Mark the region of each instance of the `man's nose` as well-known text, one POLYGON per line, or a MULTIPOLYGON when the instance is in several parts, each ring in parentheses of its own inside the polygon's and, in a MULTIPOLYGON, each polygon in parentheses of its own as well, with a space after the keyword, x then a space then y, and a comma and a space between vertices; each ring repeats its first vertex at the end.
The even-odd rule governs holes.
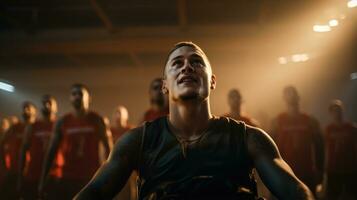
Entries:
POLYGON ((183 73, 188 72, 193 72, 194 70, 193 66, 192 66, 188 60, 186 59, 184 63, 184 65, 182 69, 182 71, 183 73))

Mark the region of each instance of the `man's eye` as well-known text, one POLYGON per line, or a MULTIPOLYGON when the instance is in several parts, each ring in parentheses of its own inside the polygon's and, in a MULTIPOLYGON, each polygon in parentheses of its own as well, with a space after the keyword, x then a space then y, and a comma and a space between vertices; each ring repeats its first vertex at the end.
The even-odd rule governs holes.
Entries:
POLYGON ((177 60, 173 62, 172 66, 174 66, 181 65, 183 62, 181 60, 177 60))
POLYGON ((203 64, 202 60, 196 59, 192 61, 191 64, 191 65, 196 66, 203 66, 203 64))

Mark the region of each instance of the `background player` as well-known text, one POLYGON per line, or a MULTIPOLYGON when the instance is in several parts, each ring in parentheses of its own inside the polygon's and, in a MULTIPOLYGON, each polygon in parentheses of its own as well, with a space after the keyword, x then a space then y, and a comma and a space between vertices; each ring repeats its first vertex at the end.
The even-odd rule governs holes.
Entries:
POLYGON ((2 138, 0 142, 0 149, 1 163, 5 165, 1 167, 6 169, 6 175, 4 183, 2 189, 1 194, 4 194, 4 199, 14 199, 18 194, 16 190, 17 186, 17 181, 19 166, 19 159, 21 147, 23 140, 25 130, 27 126, 34 123, 36 119, 36 115, 37 111, 35 105, 29 101, 25 101, 22 106, 22 116, 23 120, 11 126, 11 127, 5 134, 2 138))
POLYGON ((45 182, 53 161, 58 150, 62 152, 64 160, 64 164, 62 169, 63 175, 61 182, 61 188, 57 195, 63 195, 61 199, 71 199, 78 190, 87 183, 100 165, 99 147, 100 143, 104 146, 105 153, 108 154, 112 146, 111 135, 106 134, 109 133, 102 117, 95 112, 89 110, 90 96, 88 88, 82 84, 74 84, 71 88, 71 94, 70 98, 74 111, 65 115, 57 121, 54 130, 54 134, 50 142, 49 150, 48 150, 43 167, 39 188, 40 195, 43 191, 45 182))
POLYGON ((149 92, 150 103, 150 107, 144 114, 142 122, 143 121, 151 121, 156 119, 160 117, 168 115, 169 111, 168 109, 167 98, 165 94, 164 95, 161 89, 162 87, 162 79, 160 78, 156 78, 150 83, 149 92))
POLYGON ((357 129, 355 125, 344 119, 343 108, 344 107, 342 101, 338 100, 333 100, 328 108, 331 118, 331 122, 327 126, 325 130, 326 160, 327 186, 326 190, 328 200, 340 199, 343 192, 344 192, 351 196, 351 199, 357 199, 357 192, 355 188, 357 177, 357 129))
MULTIPOLYGON (((48 146, 49 140, 53 131, 54 124, 56 119, 57 107, 57 103, 54 97, 48 95, 44 95, 41 100, 42 106, 41 111, 42 115, 42 119, 36 121, 35 123, 31 124, 26 128, 24 138, 20 155, 19 170, 19 175, 18 188, 19 191, 24 185, 24 195, 25 199, 37 199, 37 189, 41 173, 42 165, 46 150, 48 146), (29 156, 29 160, 26 164, 26 156, 29 156), (25 178, 23 181, 23 176, 25 178)), ((61 178, 61 169, 59 168, 61 164, 57 160, 51 174, 53 177, 58 179, 61 178)))
POLYGON ((295 172, 296 176, 302 180, 312 191, 316 191, 316 186, 322 182, 324 150, 323 143, 323 138, 318 121, 300 110, 300 98, 296 88, 292 86, 286 86, 283 91, 283 96, 288 110, 278 115, 273 121, 272 128, 272 134, 280 150, 282 156, 295 172))

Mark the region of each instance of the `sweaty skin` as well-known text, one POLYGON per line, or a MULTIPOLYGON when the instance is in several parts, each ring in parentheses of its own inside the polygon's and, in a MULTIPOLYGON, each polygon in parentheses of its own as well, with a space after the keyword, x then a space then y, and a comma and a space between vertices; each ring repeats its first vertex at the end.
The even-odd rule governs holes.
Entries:
MULTIPOLYGON (((188 140, 199 137, 208 126, 209 122, 213 117, 210 111, 209 96, 211 90, 215 89, 216 81, 207 58, 203 51, 197 47, 186 44, 175 49, 170 53, 165 71, 163 90, 169 97, 169 105, 170 111, 168 120, 172 127, 173 132, 179 137, 188 140)), ((264 182, 272 192, 276 196, 280 199, 287 199, 291 200, 298 199, 314 199, 312 194, 304 184, 295 177, 291 169, 282 159, 276 146, 269 136, 263 130, 247 126, 247 144, 248 153, 264 182)), ((137 170, 143 129, 142 126, 128 132, 115 146, 108 159, 97 172, 90 182, 85 186, 75 198, 80 200, 97 199, 111 199, 122 189, 132 171, 137 170)))

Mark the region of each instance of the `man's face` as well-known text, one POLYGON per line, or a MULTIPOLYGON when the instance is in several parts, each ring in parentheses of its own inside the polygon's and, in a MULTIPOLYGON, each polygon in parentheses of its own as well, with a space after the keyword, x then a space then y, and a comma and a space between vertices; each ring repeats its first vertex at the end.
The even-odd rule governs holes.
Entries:
POLYGON ((231 109, 238 109, 240 108, 242 103, 242 99, 241 96, 237 90, 231 90, 228 95, 228 103, 231 109))
POLYGON ((200 98, 201 99, 205 99, 209 96, 210 92, 210 88, 213 89, 215 88, 215 77, 212 73, 211 68, 208 61, 202 53, 196 49, 188 46, 183 46, 173 51, 169 57, 168 61, 166 65, 165 70, 166 77, 164 81, 164 86, 169 92, 169 98, 174 100, 187 100, 200 98))
POLYGON ((54 115, 57 111, 57 103, 55 99, 47 97, 46 97, 42 99, 42 111, 44 115, 48 115, 53 113, 54 115))
POLYGON ((1 133, 3 133, 7 131, 10 127, 10 121, 7 119, 5 118, 1 120, 0 134, 1 133))
POLYGON ((114 111, 113 119, 115 123, 120 124, 123 122, 129 121, 128 120, 128 110, 127 112, 126 108, 119 106, 120 107, 116 108, 115 113, 114 111))
POLYGON ((151 102, 159 105, 163 105, 164 103, 164 95, 162 91, 162 84, 163 84, 161 80, 156 80, 152 82, 149 89, 149 94, 151 102))
POLYGON ((295 106, 299 104, 299 97, 296 89, 294 88, 288 88, 286 89, 285 89, 283 93, 283 97, 286 103, 289 105, 295 106))
POLYGON ((336 121, 340 121, 342 119, 343 115, 343 111, 342 107, 335 105, 337 106, 332 106, 330 109, 330 114, 333 120, 336 121))
POLYGON ((35 109, 34 105, 30 104, 25 104, 23 107, 23 117, 25 121, 30 119, 36 117, 36 107, 35 109))
POLYGON ((87 109, 89 106, 89 99, 90 99, 88 91, 84 88, 78 87, 73 87, 71 91, 71 94, 70 99, 73 106, 76 110, 85 109, 87 109))

